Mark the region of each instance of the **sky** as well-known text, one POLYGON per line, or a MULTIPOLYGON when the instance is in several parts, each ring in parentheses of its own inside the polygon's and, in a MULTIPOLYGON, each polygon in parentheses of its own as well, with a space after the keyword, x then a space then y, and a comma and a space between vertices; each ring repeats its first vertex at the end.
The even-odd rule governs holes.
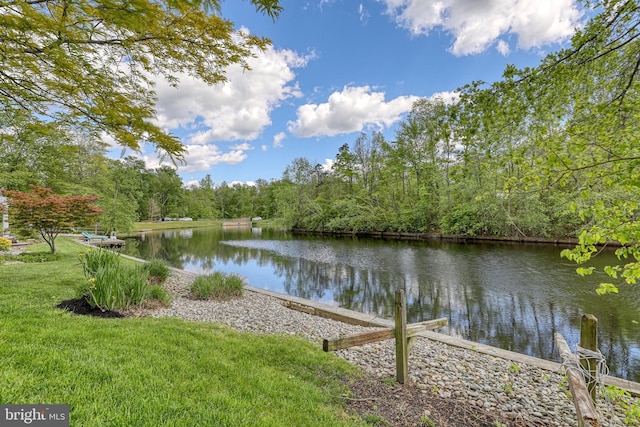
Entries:
MULTIPOLYGON (((512 64, 518 67, 536 66, 545 55, 566 46, 575 29, 584 24, 586 12, 573 0, 281 0, 282 13, 275 21, 255 11, 250 1, 227 0, 222 2, 221 15, 233 21, 237 29, 271 39, 272 47, 250 60, 251 71, 244 71, 234 66, 227 69, 227 83, 211 86, 181 75, 179 87, 174 88, 162 81, 156 82, 157 102, 156 124, 180 138, 187 149, 186 164, 177 167, 185 186, 194 185, 208 173, 215 184, 252 183, 259 179, 280 179, 285 169, 295 158, 304 157, 312 163, 329 166, 344 143, 352 145, 361 133, 381 132, 387 140, 394 140, 398 124, 404 119, 417 99, 435 97, 450 99, 458 88, 474 81, 493 82, 500 79, 506 66, 512 64)), ((147 145, 141 153, 125 152, 144 159, 149 169, 161 165, 153 147, 147 145)), ((114 156, 122 155, 121 147, 111 151, 114 156)))

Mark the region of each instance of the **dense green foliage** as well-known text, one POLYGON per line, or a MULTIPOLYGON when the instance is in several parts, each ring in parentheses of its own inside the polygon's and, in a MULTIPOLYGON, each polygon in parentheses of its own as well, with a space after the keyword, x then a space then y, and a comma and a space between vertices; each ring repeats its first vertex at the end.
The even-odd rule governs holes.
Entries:
MULTIPOLYGON (((211 323, 189 322, 173 318, 139 318, 109 319, 80 316, 54 308, 57 303, 74 297, 75 288, 85 280, 76 256, 84 247, 66 239, 60 239, 58 260, 39 264, 0 264, 0 348, 2 367, 0 374, 0 405, 27 402, 48 402, 69 404, 71 412, 71 426, 295 426, 353 426, 362 424, 345 414, 339 398, 343 391, 338 379, 354 370, 347 362, 323 351, 305 339, 280 335, 241 334, 211 323)), ((46 250, 45 244, 32 250, 46 250)))

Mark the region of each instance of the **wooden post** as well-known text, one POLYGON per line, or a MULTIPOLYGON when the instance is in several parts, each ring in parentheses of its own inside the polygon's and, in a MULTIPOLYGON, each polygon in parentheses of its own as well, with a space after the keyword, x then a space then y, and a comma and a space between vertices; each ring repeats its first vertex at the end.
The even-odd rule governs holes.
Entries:
POLYGON ((396 359, 396 375, 397 382, 404 384, 408 381, 408 361, 406 321, 406 303, 404 290, 398 288, 395 295, 394 313, 395 323, 396 359))
POLYGON ((578 427, 599 427, 600 425, 597 412, 594 403, 591 399, 582 374, 577 366, 576 356, 572 354, 570 349, 563 336, 559 333, 555 333, 554 338, 560 354, 562 358, 567 364, 565 365, 566 371, 565 371, 569 385, 577 416, 578 427))
MULTIPOLYGON (((598 320, 594 315, 588 314, 584 314, 581 319, 580 338, 580 347, 592 351, 597 352, 597 326, 598 320)), ((597 361, 595 358, 581 357, 580 362, 581 366, 588 372, 589 376, 585 381, 592 400, 595 404, 596 398, 596 387, 597 361)))

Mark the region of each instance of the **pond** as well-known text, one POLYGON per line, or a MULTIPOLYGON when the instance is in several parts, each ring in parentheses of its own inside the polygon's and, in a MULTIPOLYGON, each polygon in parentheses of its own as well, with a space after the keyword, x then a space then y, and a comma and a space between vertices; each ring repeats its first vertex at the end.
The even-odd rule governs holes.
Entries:
MULTIPOLYGON (((151 232, 127 240, 125 253, 145 259, 161 258, 178 268, 203 274, 215 271, 238 273, 245 277, 251 286, 339 306, 389 319, 393 318, 393 302, 396 289, 404 289, 407 297, 407 321, 416 322, 441 317, 449 318, 449 325, 438 332, 549 360, 560 361, 553 338, 555 332, 562 333, 573 350, 579 339, 580 317, 587 312, 599 319, 599 348, 605 356, 612 375, 640 382, 640 285, 624 285, 619 294, 600 296, 593 291, 602 277, 579 277, 575 272, 575 265, 559 256, 562 247, 550 245, 498 244, 467 244, 440 242, 401 241, 361 238, 340 238, 293 235, 284 231, 256 228, 221 228, 213 227, 151 232)), ((595 261, 603 265, 616 259, 612 253, 605 252, 595 261)))

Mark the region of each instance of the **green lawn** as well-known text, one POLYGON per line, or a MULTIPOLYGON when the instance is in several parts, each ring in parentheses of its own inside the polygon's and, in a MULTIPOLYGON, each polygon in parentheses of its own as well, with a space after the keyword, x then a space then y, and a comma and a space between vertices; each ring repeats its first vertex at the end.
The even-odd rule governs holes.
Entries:
MULTIPOLYGON (((171 229, 192 228, 209 227, 216 226, 221 227, 224 222, 229 220, 201 220, 197 221, 177 221, 155 222, 138 222, 134 224, 134 232, 137 232, 141 230, 158 230, 171 229)), ((277 219, 273 220, 265 220, 255 223, 258 227, 267 227, 282 228, 282 221, 277 219)), ((123 237, 127 235, 127 233, 122 233, 123 237)))
MULTIPOLYGON (((58 302, 74 297, 83 277, 76 255, 86 247, 60 237, 58 246, 62 258, 51 262, 0 265, 0 404, 70 404, 71 426, 353 426, 361 423, 345 413, 340 397, 344 391, 338 378, 354 374, 354 367, 301 338, 238 333, 222 326, 172 319, 135 318, 103 319, 74 315, 54 308, 58 302)), ((41 245, 30 250, 46 251, 48 247, 41 245)))

